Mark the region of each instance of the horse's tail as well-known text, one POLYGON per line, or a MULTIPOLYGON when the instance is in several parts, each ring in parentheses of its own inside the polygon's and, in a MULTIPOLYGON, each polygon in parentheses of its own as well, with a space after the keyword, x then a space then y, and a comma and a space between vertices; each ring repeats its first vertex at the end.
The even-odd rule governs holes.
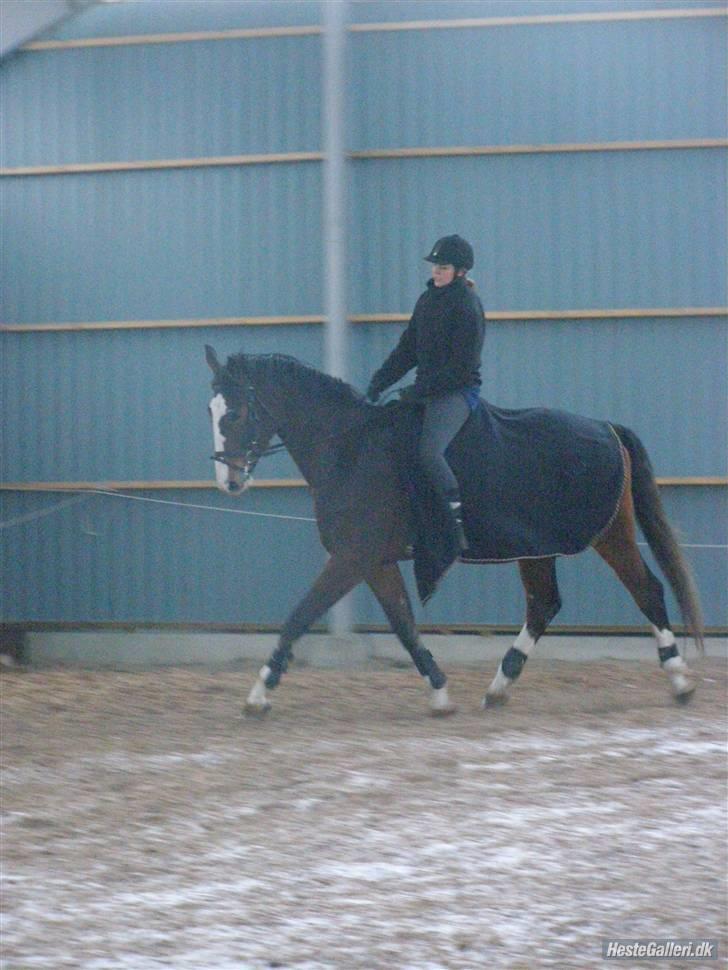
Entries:
POLYGON ((682 553, 675 534, 666 517, 650 460, 644 445, 633 431, 622 426, 613 425, 614 430, 630 455, 632 467, 632 495, 637 519, 650 549, 673 591, 682 614, 684 624, 693 638, 700 652, 704 653, 702 612, 696 586, 690 569, 682 553))

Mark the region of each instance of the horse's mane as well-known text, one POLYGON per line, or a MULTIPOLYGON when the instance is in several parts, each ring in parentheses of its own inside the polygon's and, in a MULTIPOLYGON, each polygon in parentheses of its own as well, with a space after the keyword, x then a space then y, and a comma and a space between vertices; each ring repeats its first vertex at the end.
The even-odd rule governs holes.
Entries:
POLYGON ((228 357, 226 368, 231 375, 245 375, 255 383, 255 375, 264 376, 275 382, 293 379, 303 389, 310 392, 313 396, 344 405, 361 405, 365 402, 363 396, 345 381, 324 373, 292 356, 278 353, 251 355, 241 353, 228 357))

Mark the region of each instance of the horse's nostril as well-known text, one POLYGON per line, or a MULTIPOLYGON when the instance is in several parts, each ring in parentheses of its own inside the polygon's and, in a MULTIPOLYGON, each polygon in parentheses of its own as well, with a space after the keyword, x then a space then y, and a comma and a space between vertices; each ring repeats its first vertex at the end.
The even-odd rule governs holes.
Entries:
POLYGON ((234 481, 228 481, 228 488, 230 492, 235 492, 239 491, 241 487, 240 484, 234 481))

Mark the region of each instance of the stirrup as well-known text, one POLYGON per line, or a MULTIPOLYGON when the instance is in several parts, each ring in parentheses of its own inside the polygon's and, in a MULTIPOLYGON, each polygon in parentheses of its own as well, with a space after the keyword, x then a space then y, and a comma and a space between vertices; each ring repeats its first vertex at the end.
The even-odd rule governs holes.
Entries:
POLYGON ((462 503, 459 501, 451 501, 448 503, 453 520, 455 532, 461 554, 470 547, 465 533, 462 515, 462 503))
POLYGON ((455 526, 456 536, 459 546, 460 552, 463 553, 468 550, 469 544, 465 533, 463 524, 461 519, 455 519, 455 526))

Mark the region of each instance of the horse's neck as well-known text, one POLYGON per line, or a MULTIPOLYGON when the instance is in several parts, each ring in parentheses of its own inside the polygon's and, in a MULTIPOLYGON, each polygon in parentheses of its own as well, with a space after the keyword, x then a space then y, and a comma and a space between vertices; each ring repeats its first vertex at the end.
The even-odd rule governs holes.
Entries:
POLYGON ((353 402, 343 402, 323 397, 317 400, 293 387, 286 391, 284 422, 280 430, 282 440, 307 482, 314 487, 320 484, 327 473, 332 453, 336 448, 336 439, 362 420, 362 409, 353 402))

